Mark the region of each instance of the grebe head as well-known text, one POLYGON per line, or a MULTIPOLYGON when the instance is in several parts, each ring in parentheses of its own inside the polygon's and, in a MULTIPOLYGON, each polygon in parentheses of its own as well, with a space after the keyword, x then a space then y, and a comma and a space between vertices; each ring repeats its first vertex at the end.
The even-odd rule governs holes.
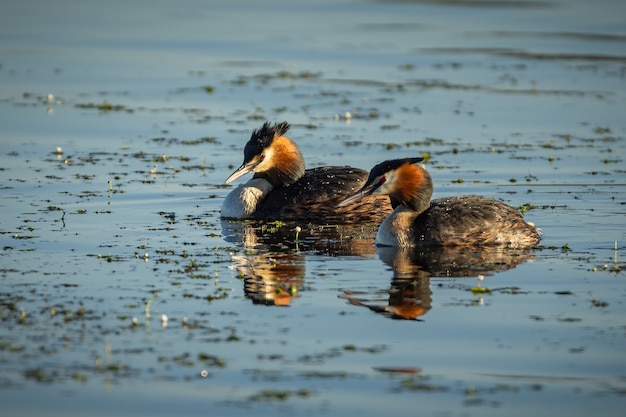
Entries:
POLYGON ((276 188, 290 185, 304 175, 305 165, 301 152, 295 143, 285 135, 291 125, 286 122, 272 124, 265 122, 261 128, 253 131, 250 139, 244 147, 244 160, 241 166, 236 170, 225 180, 225 185, 250 172, 254 172, 254 178, 264 178, 276 188))
POLYGON ((429 205, 433 190, 432 180, 428 172, 416 164, 424 159, 420 157, 390 160, 385 161, 373 167, 364 186, 354 194, 341 202, 338 206, 344 206, 355 202, 369 195, 389 195, 394 208, 399 205, 403 205, 417 212, 423 212, 429 205))

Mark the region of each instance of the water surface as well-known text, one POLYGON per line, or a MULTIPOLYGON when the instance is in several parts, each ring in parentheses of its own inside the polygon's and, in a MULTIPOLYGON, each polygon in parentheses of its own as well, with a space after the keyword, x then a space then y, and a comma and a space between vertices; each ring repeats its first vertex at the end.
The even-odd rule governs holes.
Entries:
POLYGON ((624 279, 622 261, 626 238, 625 9, 620 1, 485 2, 381 1, 305 2, 133 2, 5 2, 0 13, 0 241, 0 393, 3 409, 14 415, 239 415, 252 411, 260 415, 410 415, 524 415, 549 412, 555 415, 621 415, 626 389, 624 279), (375 248, 376 225, 348 226, 221 221, 218 207, 231 188, 222 182, 241 162, 244 142, 266 120, 291 122, 290 136, 301 146, 309 167, 347 164, 367 169, 384 159, 426 154, 437 197, 470 193, 498 198, 525 211, 526 218, 541 227, 544 237, 539 248, 523 251, 450 251, 421 253, 375 248))

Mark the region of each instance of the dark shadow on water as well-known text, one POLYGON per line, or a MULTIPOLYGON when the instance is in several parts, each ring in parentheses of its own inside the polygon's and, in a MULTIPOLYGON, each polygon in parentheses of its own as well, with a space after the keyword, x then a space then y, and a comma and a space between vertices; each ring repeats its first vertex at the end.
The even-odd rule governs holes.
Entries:
POLYGON ((440 247, 424 249, 410 248, 374 247, 375 227, 305 225, 296 233, 296 224, 279 222, 266 223, 257 221, 232 221, 222 220, 223 237, 243 250, 232 254, 232 266, 244 281, 244 293, 255 304, 287 306, 299 297, 305 285, 305 262, 307 254, 334 256, 370 256, 376 253, 383 262, 391 268, 389 284, 378 289, 357 290, 343 288, 338 296, 352 305, 363 307, 392 319, 415 320, 426 314, 432 307, 431 278, 453 278, 487 276, 514 268, 518 265, 534 258, 534 250, 515 250, 502 247, 462 248, 456 247, 446 248, 440 247))

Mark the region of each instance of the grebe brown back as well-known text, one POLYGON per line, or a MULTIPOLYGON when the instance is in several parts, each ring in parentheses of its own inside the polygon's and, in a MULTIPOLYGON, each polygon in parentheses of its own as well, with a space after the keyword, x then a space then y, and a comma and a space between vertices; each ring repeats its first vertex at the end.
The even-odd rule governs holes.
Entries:
POLYGON ((259 129, 254 130, 244 149, 244 160, 241 166, 226 179, 226 184, 250 172, 254 172, 253 179, 229 192, 222 205, 221 214, 223 218, 278 220, 294 220, 318 223, 380 223, 392 210, 389 200, 386 196, 373 196, 338 208, 338 203, 362 187, 368 176, 368 171, 350 167, 327 166, 305 170, 304 159, 297 145, 285 135, 290 126, 287 122, 272 124, 265 122, 259 129))
POLYGON ((540 231, 531 223, 526 222, 516 209, 498 200, 471 195, 431 200, 433 189, 432 179, 426 170, 417 165, 424 158, 407 158, 386 161, 377 165, 371 170, 366 183, 360 190, 340 203, 340 207, 353 204, 366 196, 379 195, 389 195, 394 210, 380 225, 376 239, 376 244, 390 246, 460 246, 503 245, 513 248, 522 248, 536 246, 540 240, 540 231))

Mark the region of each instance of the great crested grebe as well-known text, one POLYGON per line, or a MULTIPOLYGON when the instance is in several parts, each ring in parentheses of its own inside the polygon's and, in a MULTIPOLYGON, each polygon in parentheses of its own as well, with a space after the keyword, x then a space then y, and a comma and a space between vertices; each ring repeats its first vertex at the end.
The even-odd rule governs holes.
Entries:
POLYGON ((472 195, 437 199, 431 201, 433 190, 432 179, 426 170, 417 165, 424 158, 406 158, 386 161, 377 165, 371 170, 366 183, 360 190, 340 203, 340 207, 353 204, 366 196, 377 195, 389 195, 394 210, 381 224, 377 233, 376 244, 388 246, 463 246, 502 245, 513 248, 522 248, 536 246, 540 240, 540 231, 533 224, 526 222, 516 209, 497 200, 472 195))
POLYGON ((367 199, 338 207, 338 203, 363 186, 368 176, 368 171, 350 167, 327 166, 305 170, 304 159, 297 145, 285 135, 291 125, 286 122, 272 124, 265 122, 259 129, 254 130, 244 149, 244 160, 241 166, 224 181, 227 184, 250 172, 254 172, 253 178, 230 192, 226 197, 222 205, 221 214, 223 218, 278 220, 294 220, 315 222, 356 223, 380 223, 392 210, 389 199, 383 196, 373 196, 367 199))

